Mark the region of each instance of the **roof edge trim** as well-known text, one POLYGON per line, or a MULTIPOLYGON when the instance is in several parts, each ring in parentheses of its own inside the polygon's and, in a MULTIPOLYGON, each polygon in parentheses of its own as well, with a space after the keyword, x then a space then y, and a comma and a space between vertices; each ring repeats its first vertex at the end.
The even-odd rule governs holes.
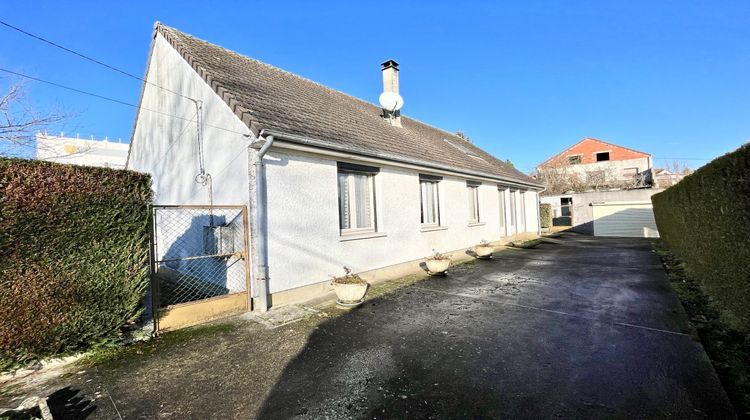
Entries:
POLYGON ((337 152, 342 152, 356 155, 404 164, 408 164, 427 169, 440 170, 454 174, 480 177, 494 180, 501 183, 507 183, 525 186, 533 189, 537 189, 541 190, 545 188, 542 184, 532 183, 516 179, 482 172, 466 170, 415 159, 384 153, 348 147, 322 140, 294 134, 290 134, 280 131, 272 129, 262 129, 259 136, 270 135, 276 139, 311 147, 317 149, 329 150, 337 152))

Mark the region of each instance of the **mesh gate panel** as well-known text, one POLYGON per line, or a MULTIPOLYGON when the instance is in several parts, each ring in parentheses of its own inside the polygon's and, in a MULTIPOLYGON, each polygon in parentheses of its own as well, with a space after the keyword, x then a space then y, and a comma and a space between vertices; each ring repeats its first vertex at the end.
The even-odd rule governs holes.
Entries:
POLYGON ((154 274, 158 287, 159 307, 189 302, 247 291, 246 251, 246 231, 244 207, 178 207, 154 206, 154 274))

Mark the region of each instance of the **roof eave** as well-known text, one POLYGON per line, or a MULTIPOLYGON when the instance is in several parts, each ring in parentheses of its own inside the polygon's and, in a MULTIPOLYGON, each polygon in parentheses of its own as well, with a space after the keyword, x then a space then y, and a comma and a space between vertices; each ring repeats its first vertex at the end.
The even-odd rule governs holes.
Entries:
POLYGON ((455 167, 447 167, 443 164, 433 162, 410 158, 404 156, 352 147, 338 144, 323 140, 295 134, 286 133, 282 131, 274 129, 262 129, 259 136, 274 136, 275 139, 312 147, 313 148, 347 153, 355 155, 422 167, 428 169, 445 171, 457 174, 457 175, 472 176, 491 179, 501 183, 507 183, 525 186, 534 189, 541 190, 545 188, 542 184, 535 183, 515 178, 477 171, 473 171, 455 167))

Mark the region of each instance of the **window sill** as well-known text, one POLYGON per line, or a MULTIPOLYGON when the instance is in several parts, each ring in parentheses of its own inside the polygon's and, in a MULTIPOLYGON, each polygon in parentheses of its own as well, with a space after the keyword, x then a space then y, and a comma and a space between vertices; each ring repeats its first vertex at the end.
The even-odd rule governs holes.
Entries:
POLYGON ((449 228, 446 226, 424 226, 426 227, 421 227, 420 231, 423 232, 429 232, 446 230, 449 228))
POLYGON ((482 226, 486 225, 486 222, 476 222, 474 223, 470 222, 469 224, 468 222, 468 227, 471 227, 482 226))
POLYGON ((357 240, 384 237, 388 234, 381 232, 367 232, 365 233, 355 233, 341 234, 339 240, 340 242, 357 240))

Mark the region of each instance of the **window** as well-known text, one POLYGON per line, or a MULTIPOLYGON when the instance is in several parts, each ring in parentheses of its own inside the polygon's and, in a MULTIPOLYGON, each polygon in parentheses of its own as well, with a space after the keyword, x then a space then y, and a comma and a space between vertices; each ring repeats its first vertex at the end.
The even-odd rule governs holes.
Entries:
POLYGON ((636 177, 639 173, 638 168, 624 168, 622 173, 622 177, 631 179, 636 177))
POLYGON ((340 217, 340 229, 342 234, 372 232, 376 231, 374 180, 374 176, 378 172, 378 168, 369 167, 344 163, 339 163, 338 170, 339 209, 340 217))
POLYGON ((516 222, 516 191, 512 190, 510 192, 510 202, 509 200, 510 208, 510 224, 511 226, 515 226, 516 222))
POLYGON ((600 152, 595 154, 596 160, 598 162, 605 161, 609 161, 610 159, 610 153, 608 152, 600 152))
POLYGON ((426 227, 439 226, 440 223, 438 183, 443 178, 426 175, 420 175, 420 190, 421 212, 421 224, 426 227))
POLYGON ((526 228, 526 214, 525 191, 520 191, 519 202, 520 200, 520 211, 521 215, 520 217, 520 221, 525 230, 526 228))
POLYGON ((467 181, 468 202, 469 216, 469 223, 480 223, 479 204, 479 187, 482 183, 467 181))
POLYGON ((571 155, 573 156, 568 156, 568 163, 571 165, 580 164, 581 162, 581 155, 571 155))

